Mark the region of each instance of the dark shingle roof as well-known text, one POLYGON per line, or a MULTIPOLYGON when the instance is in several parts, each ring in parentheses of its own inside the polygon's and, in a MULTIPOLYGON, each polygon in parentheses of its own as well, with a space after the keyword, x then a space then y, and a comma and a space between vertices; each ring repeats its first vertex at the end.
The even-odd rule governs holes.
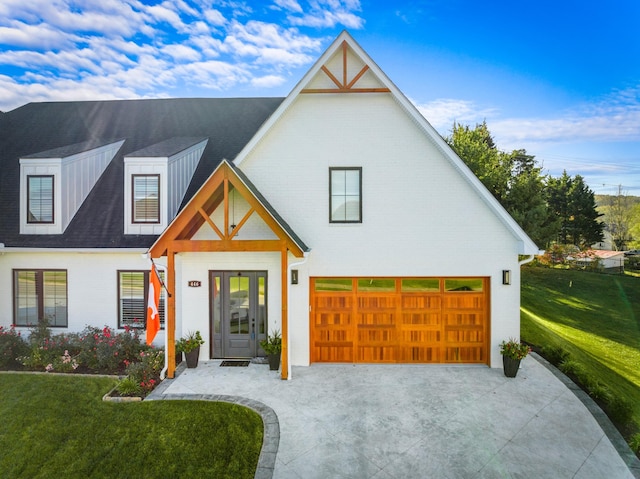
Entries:
POLYGON ((20 157, 26 159, 30 158, 34 159, 43 158, 65 158, 80 153, 104 146, 114 142, 110 140, 101 140, 91 140, 78 143, 72 145, 68 145, 20 157))
POLYGON ((124 235, 124 175, 123 157, 156 144, 179 137, 208 138, 208 143, 185 196, 189 199, 210 175, 222 158, 233 159, 280 104, 283 98, 224 98, 220 99, 170 99, 74 102, 31 103, 0 116, 0 242, 9 247, 71 248, 100 248, 149 247, 157 237, 144 235, 124 235), (122 140, 126 140, 116 156, 108 166, 63 234, 59 235, 19 235, 19 159, 60 148, 65 152, 79 143, 91 142, 96 145, 122 140))
POLYGON ((128 153, 125 157, 169 157, 197 144, 206 139, 205 137, 174 137, 155 144, 134 152, 128 153))

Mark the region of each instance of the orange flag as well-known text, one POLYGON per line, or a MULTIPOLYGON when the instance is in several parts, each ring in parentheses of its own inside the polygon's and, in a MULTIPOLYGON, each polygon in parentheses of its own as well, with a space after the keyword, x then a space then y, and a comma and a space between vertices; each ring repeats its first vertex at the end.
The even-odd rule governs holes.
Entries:
POLYGON ((159 278, 154 264, 153 263, 149 277, 149 288, 147 310, 146 344, 151 345, 157 333, 160 329, 159 301, 161 286, 159 278))

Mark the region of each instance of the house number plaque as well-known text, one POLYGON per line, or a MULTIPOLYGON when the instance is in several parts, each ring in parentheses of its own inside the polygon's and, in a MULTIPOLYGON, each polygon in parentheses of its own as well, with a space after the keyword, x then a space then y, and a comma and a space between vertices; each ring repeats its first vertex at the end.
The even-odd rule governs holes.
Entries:
POLYGON ((191 287, 201 287, 201 281, 193 280, 189 281, 188 282, 188 286, 191 287))

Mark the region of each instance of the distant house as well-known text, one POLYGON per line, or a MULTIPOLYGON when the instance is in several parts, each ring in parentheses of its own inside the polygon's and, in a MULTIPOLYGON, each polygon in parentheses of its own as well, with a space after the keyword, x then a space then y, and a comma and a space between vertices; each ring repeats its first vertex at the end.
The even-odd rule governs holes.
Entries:
POLYGON ((170 295, 162 295, 163 329, 155 341, 173 355, 175 339, 188 331, 200 330, 206 342, 200 359, 260 356, 259 341, 276 329, 284 336, 282 378, 288 378, 290 366, 326 362, 373 363, 475 363, 500 366, 499 342, 520 334, 520 255, 536 255, 539 249, 415 108, 346 31, 337 38, 286 98, 196 99, 32 103, 0 116, 0 325, 24 328, 45 316, 58 331, 79 331, 87 324, 117 328, 143 327, 151 259, 160 269, 170 295))
POLYGON ((589 268, 595 268, 601 270, 611 270, 624 271, 624 258, 625 256, 623 251, 615 251, 591 249, 589 250, 577 253, 568 258, 570 261, 575 261, 578 266, 589 268))

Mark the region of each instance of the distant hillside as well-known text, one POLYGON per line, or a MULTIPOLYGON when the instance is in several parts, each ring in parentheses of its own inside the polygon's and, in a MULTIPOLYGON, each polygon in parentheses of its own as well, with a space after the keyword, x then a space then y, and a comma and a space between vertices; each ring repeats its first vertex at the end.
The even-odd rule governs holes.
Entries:
MULTIPOLYGON (((595 194, 595 199, 597 206, 605 206, 610 205, 617 196, 613 195, 607 195, 595 194)), ((624 195, 629 204, 633 206, 640 204, 640 196, 624 195)))
POLYGON ((600 220, 605 223, 605 238, 604 247, 614 249, 636 249, 640 248, 640 197, 622 194, 620 197, 613 195, 595 195, 596 207, 597 211, 602 215, 600 220), (622 242, 618 243, 618 247, 612 245, 612 240, 621 236, 614 233, 619 230, 616 226, 622 222, 623 232, 626 227, 626 240, 622 242))

